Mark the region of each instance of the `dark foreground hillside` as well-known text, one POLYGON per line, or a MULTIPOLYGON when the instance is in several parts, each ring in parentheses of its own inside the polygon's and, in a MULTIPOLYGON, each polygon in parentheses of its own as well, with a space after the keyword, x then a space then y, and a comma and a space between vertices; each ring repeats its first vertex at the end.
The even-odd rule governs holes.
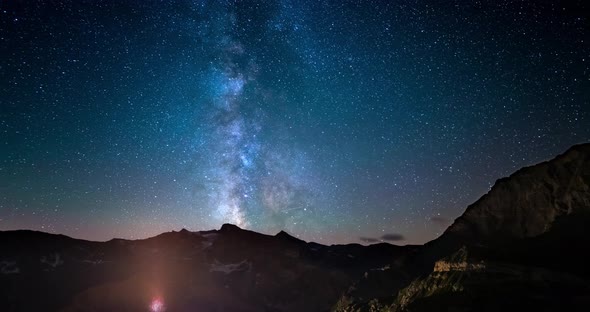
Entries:
POLYGON ((341 297, 337 306, 338 311, 467 311, 499 311, 503 310, 536 311, 557 311, 586 310, 590 303, 590 192, 590 144, 576 145, 553 160, 519 170, 509 177, 498 180, 489 192, 467 208, 465 212, 438 238, 420 247, 418 252, 405 258, 396 270, 376 272, 359 281, 341 297), (399 283, 399 270, 418 273, 410 283, 399 283))
POLYGON ((284 232, 269 236, 226 225, 219 230, 199 232, 182 231, 166 233, 149 239, 132 241, 116 239, 106 242, 93 242, 33 231, 0 231, 0 289, 1 311, 408 311, 469 311, 530 310, 553 311, 583 310, 590 305, 590 205, 590 144, 577 145, 551 161, 525 168, 497 182, 490 192, 473 204, 437 239, 422 246, 395 246, 387 244, 364 246, 355 244, 326 246, 299 240, 284 232))

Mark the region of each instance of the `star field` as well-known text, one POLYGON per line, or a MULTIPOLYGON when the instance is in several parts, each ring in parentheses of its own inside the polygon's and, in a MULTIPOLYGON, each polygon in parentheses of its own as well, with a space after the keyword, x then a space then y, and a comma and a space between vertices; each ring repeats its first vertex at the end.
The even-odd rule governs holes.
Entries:
POLYGON ((392 241, 399 244, 423 243, 436 237, 471 203, 487 192, 496 180, 526 166, 554 157, 573 144, 590 141, 590 25, 584 1, 416 1, 65 1, 34 1, 0 1, 0 230, 28 228, 89 239, 141 238, 172 230, 208 230, 227 222, 271 235, 283 229, 300 238, 325 243, 392 241))

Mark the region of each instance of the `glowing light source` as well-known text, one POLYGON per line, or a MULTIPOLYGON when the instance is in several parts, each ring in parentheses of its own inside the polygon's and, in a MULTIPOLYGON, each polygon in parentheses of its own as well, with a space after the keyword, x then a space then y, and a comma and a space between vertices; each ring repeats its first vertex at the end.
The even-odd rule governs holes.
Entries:
POLYGON ((163 301, 160 299, 155 299, 151 302, 150 307, 150 311, 153 312, 161 312, 165 311, 165 307, 163 301))

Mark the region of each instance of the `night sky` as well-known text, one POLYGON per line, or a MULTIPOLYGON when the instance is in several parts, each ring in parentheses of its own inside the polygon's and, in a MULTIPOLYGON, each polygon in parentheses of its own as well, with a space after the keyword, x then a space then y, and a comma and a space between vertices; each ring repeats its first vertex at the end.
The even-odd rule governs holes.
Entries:
POLYGON ((554 157, 573 144, 590 141, 590 26, 585 1, 310 1, 114 1, 64 1, 0 0, 0 230, 27 228, 95 240, 115 238, 142 238, 173 230, 209 230, 227 222, 271 235, 283 229, 302 239, 326 243, 389 241, 398 244, 423 243, 436 237, 475 200, 487 192, 496 180, 526 166, 554 157))

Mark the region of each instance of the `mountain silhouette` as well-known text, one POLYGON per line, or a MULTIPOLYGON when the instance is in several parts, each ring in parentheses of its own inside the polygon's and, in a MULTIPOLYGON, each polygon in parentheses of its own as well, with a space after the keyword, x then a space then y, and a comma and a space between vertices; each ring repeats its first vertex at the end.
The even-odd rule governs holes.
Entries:
POLYGON ((242 229, 226 223, 218 230, 194 232, 183 229, 140 240, 115 239, 105 242, 94 242, 58 235, 26 230, 0 232, 0 297, 3 311, 416 311, 581 310, 590 304, 590 256, 587 251, 590 244, 590 143, 575 146, 552 160, 519 170, 509 177, 498 180, 489 192, 467 208, 440 237, 422 246, 398 246, 382 243, 365 246, 358 244, 328 246, 301 240, 283 231, 273 236, 242 229))

